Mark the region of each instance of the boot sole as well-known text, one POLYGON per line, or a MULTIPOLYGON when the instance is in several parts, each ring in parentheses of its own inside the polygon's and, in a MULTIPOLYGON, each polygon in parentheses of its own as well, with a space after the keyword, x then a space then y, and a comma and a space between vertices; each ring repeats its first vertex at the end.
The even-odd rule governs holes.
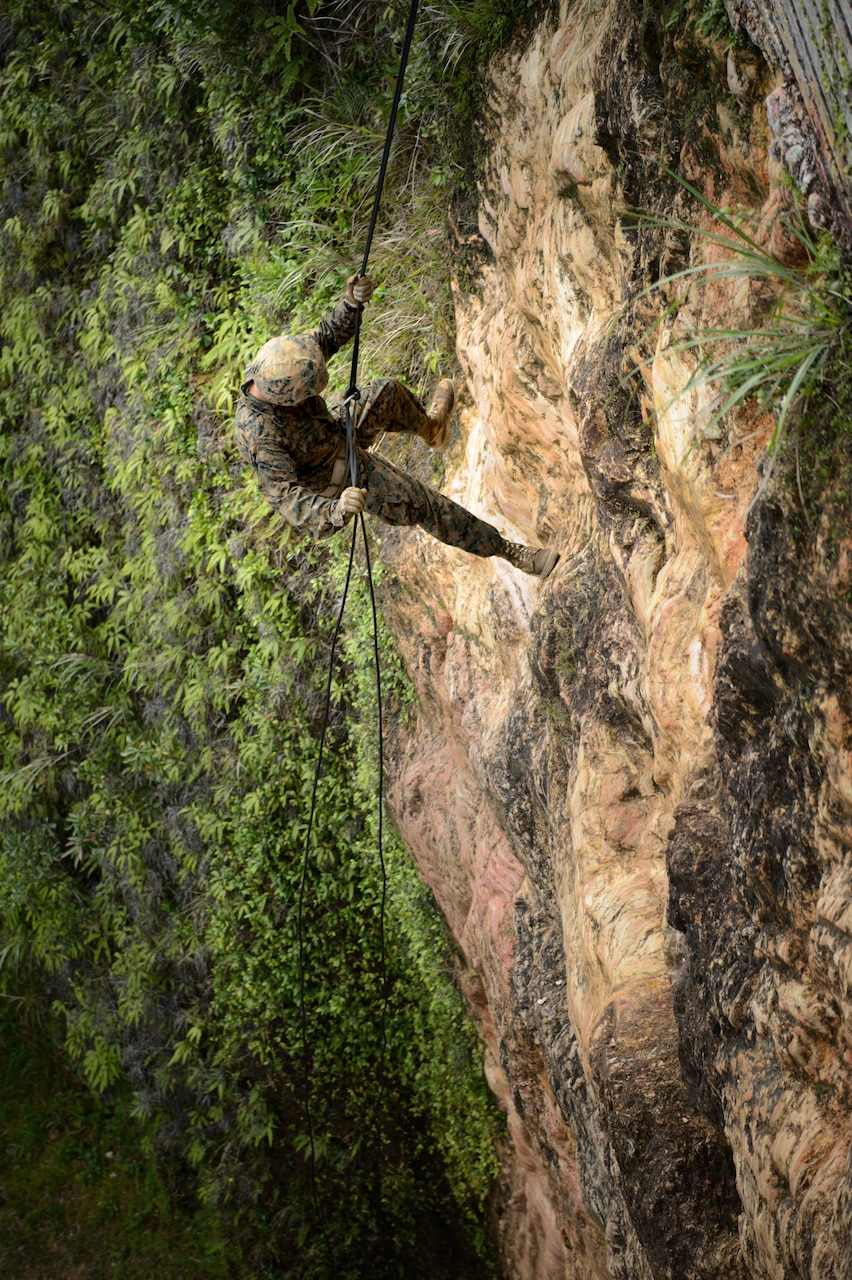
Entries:
POLYGON ((537 575, 543 579, 549 576, 558 561, 560 557, 558 552, 554 550, 550 550, 542 565, 537 575))

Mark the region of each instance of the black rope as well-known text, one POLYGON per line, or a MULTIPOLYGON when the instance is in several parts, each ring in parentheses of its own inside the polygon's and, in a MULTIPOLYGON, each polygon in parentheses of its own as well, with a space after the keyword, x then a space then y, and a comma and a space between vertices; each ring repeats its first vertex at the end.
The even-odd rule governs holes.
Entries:
POLYGON ((355 541, 353 537, 341 603, 332 639, 326 685, 324 710, 305 841, 298 902, 297 925, 299 973, 299 994, 302 1041, 302 1062, 305 1108, 309 1142, 311 1190, 315 1221, 319 1224, 328 1257, 334 1270, 334 1253, 320 1210, 317 1183, 316 1150, 311 1101, 311 1048, 309 1039, 305 993, 305 963, 304 906, 311 839, 331 706, 331 689, 337 645, 342 625, 354 561, 355 541))
POLYGON ((369 586, 373 627, 373 649, 376 690, 378 757, 378 822, 377 839, 381 876, 381 894, 379 924, 380 944, 380 967, 382 998, 380 1008, 380 1024, 381 1034, 379 1088, 375 1105, 376 1110, 382 1099, 385 1084, 384 1069, 387 1040, 386 1031, 386 1018, 388 999, 386 960, 385 922, 387 889, 387 873, 383 844, 383 805, 384 783, 383 750, 383 702, 378 634, 378 617, 366 525, 362 514, 359 518, 363 539, 367 576, 369 586))
MULTIPOLYGON (((361 277, 366 276, 369 257, 388 165, 407 64, 415 27, 419 0, 411 0, 393 101, 387 127, 383 153, 360 272, 361 277)), ((346 396, 347 451, 351 486, 357 486, 357 467, 354 443, 354 413, 351 406, 361 397, 357 386, 357 377, 360 348, 360 336, 362 307, 358 305, 351 360, 350 381, 346 396)))
MULTIPOLYGON (((373 644, 376 687, 378 752, 378 850, 381 873, 380 918, 379 922, 381 1002, 380 1007, 380 1046, 378 1091, 372 1109, 372 1123, 378 1115, 385 1089, 387 1035, 386 1020, 389 997, 386 964, 386 927, 387 873, 383 844, 383 809, 384 787, 383 749, 383 712, 377 610, 368 539, 363 513, 355 519, 344 588, 331 646, 325 696, 325 704, 305 842, 298 906, 299 991, 305 1107, 309 1140, 312 1198, 315 1218, 320 1227, 333 1274, 335 1269, 333 1246, 328 1237, 320 1210, 317 1182, 316 1150, 311 1101, 311 1055, 305 994, 304 904, 309 864, 310 848, 330 710, 334 662, 349 590, 359 523, 362 532, 373 622, 373 644)), ((393 139, 406 68, 414 33, 419 0, 412 0, 402 50, 394 97, 391 109, 360 275, 366 275, 393 139)), ((358 487, 358 470, 355 449, 355 406, 360 398, 357 382, 362 306, 358 304, 353 341, 350 381, 344 402, 350 485, 358 487)), ((378 1194, 381 1201, 380 1175, 377 1171, 378 1194)))

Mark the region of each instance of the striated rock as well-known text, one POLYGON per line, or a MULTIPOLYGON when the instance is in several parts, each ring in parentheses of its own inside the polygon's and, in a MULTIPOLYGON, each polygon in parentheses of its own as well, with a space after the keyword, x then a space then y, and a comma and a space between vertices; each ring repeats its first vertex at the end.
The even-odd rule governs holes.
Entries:
MULTIPOLYGON (((735 28, 744 30, 784 77, 784 83, 771 96, 769 106, 770 125, 774 138, 773 147, 807 198, 808 216, 815 227, 827 229, 849 250, 852 245, 852 204, 848 177, 852 163, 852 99, 849 92, 849 67, 852 54, 852 15, 844 0, 823 0, 820 4, 799 0, 726 0, 726 8, 735 28)), ((736 85, 741 83, 735 68, 733 74, 736 85)))
POLYGON ((478 257, 455 285, 459 352, 467 387, 442 488, 516 539, 558 545, 563 558, 544 586, 500 561, 480 561, 413 533, 387 533, 382 556, 396 572, 384 608, 418 695, 417 711, 392 736, 388 798, 396 823, 442 910, 458 948, 461 980, 486 1048, 488 1079, 508 1118, 500 1234, 506 1274, 526 1280, 702 1280, 852 1276, 848 1106, 852 1045, 852 911, 850 701, 852 540, 848 536, 848 464, 839 458, 818 526, 790 511, 794 461, 780 463, 760 487, 757 462, 774 425, 765 413, 714 424, 706 389, 679 395, 693 369, 677 341, 697 326, 760 316, 761 298, 731 282, 685 290, 675 320, 653 327, 659 304, 646 287, 711 250, 705 241, 627 212, 700 217, 666 169, 678 167, 712 199, 752 208, 774 252, 796 254, 776 236, 775 214, 787 199, 763 101, 779 82, 755 49, 734 54, 666 30, 638 4, 581 2, 560 7, 492 68, 478 207, 478 257))

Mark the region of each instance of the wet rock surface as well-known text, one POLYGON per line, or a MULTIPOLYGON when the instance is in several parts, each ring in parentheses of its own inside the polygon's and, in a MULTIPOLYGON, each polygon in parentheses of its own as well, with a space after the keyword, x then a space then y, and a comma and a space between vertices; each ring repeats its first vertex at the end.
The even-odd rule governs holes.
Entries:
POLYGON ((752 302, 728 286, 690 290, 671 323, 654 328, 649 283, 708 252, 706 243, 634 215, 704 216, 660 166, 677 167, 711 199, 754 209, 771 240, 774 214, 789 199, 763 103, 781 80, 754 49, 731 61, 723 47, 665 30, 652 14, 622 1, 557 8, 494 65, 486 107, 476 236, 466 220, 457 286, 458 352, 466 380, 442 489, 517 540, 558 546, 562 559, 545 585, 496 560, 479 561, 413 532, 387 534, 382 556, 393 571, 384 608, 419 699, 389 744, 389 807, 458 945, 461 980, 485 1045, 488 1079, 507 1115, 499 1230, 506 1276, 531 1279, 707 1280, 850 1276, 849 1107, 852 1042, 851 676, 852 558, 844 449, 805 461, 828 480, 804 485, 792 448, 768 476, 758 464, 773 425, 765 414, 713 425, 705 389, 678 396, 693 367, 675 344, 691 326, 747 319, 752 302))

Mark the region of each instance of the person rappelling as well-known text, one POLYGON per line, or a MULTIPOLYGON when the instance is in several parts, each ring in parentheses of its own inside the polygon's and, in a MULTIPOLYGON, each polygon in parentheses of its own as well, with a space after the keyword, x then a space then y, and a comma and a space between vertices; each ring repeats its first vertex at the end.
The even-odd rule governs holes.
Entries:
POLYGON ((345 406, 329 409, 322 395, 329 379, 326 363, 355 333, 359 311, 371 298, 375 287, 369 275, 351 276, 344 297, 311 333, 273 337, 263 345, 244 373, 236 414, 236 435, 239 452, 255 473, 263 495, 294 531, 326 537, 341 529, 352 518, 365 510, 391 526, 420 526, 438 540, 481 557, 498 556, 527 573, 546 578, 559 558, 557 551, 507 542, 494 527, 445 496, 415 479, 369 448, 381 432, 417 435, 435 450, 446 446, 455 391, 451 379, 440 380, 428 411, 410 390, 393 377, 372 381, 356 408, 355 450, 357 483, 348 483, 345 406))

